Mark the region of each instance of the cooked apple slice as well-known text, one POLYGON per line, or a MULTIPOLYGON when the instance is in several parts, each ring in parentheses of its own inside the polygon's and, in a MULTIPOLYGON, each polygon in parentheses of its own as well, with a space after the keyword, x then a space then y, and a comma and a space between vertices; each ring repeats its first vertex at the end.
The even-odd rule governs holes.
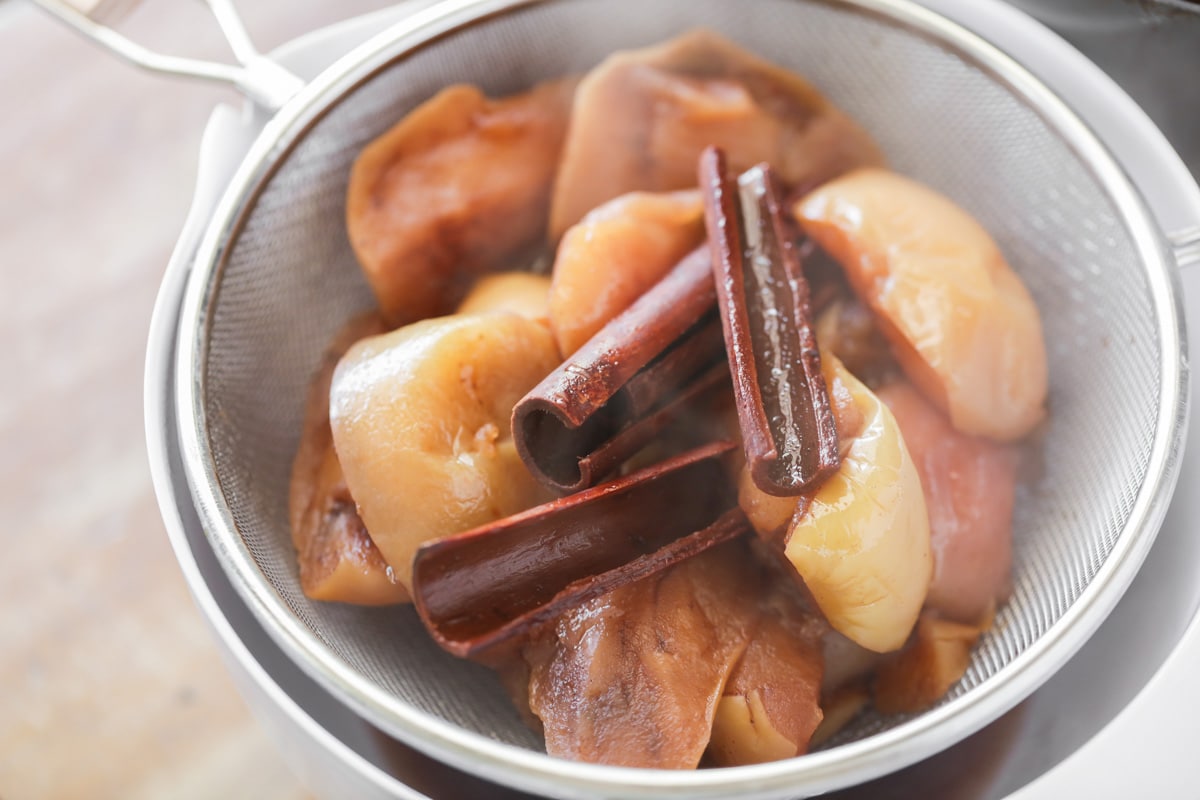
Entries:
POLYGON ((513 445, 509 421, 514 403, 559 363, 554 338, 544 324, 505 312, 437 318, 414 323, 387 334, 362 340, 348 351, 335 370, 330 395, 330 417, 333 439, 348 485, 371 536, 402 586, 411 591, 412 558, 421 542, 491 522, 549 499, 548 495, 526 470, 513 445))
POLYGON ((595 209, 565 233, 557 249, 549 304, 552 325, 564 356, 571 354, 663 277, 704 239, 703 207, 699 193, 693 190, 659 194, 636 192, 616 198, 595 209))
POLYGON ((784 551, 834 629, 870 651, 885 652, 901 648, 915 623, 925 599, 932 572, 929 522, 919 477, 893 416, 883 403, 847 371, 833 355, 822 354, 822 367, 829 386, 840 380, 862 417, 858 432, 839 428, 840 437, 853 437, 837 472, 820 485, 797 511, 785 535, 784 551))
POLYGON ((716 146, 726 151, 731 172, 739 173, 761 162, 769 162, 789 185, 815 185, 859 165, 883 163, 880 151, 868 135, 799 76, 755 56, 709 31, 695 31, 654 47, 614 54, 589 73, 579 85, 552 203, 550 233, 555 238, 602 203, 631 191, 672 191, 696 186, 696 161, 705 147, 716 146))
POLYGON ((451 85, 418 107, 363 150, 353 166, 347 195, 347 226, 351 245, 387 319, 396 325, 451 312, 475 277, 488 271, 517 267, 543 245, 551 189, 567 124, 575 80, 564 78, 503 99, 489 99, 473 86, 451 85))
POLYGON ((799 201, 792 211, 807 234, 841 263, 856 293, 872 311, 906 375, 964 432, 1010 442, 1027 435, 1044 416, 1047 390, 1047 363, 1039 315, 1031 296, 983 227, 952 201, 920 183, 882 169, 864 168, 825 184, 799 201))
POLYGON ((562 616, 548 636, 525 651, 531 667, 530 707, 544 725, 547 752, 554 756, 593 763, 664 769, 696 768, 709 741, 718 701, 731 670, 744 652, 760 615, 761 573, 747 558, 739 541, 709 551, 650 578, 620 588, 562 616))
POLYGON ((734 766, 779 760, 807 753, 810 740, 823 718, 819 701, 822 683, 823 662, 821 637, 826 625, 784 592, 776 592, 745 652, 731 675, 717 706, 708 753, 717 765, 734 766))
POLYGON ((355 341, 385 331, 379 315, 371 313, 354 319, 337 334, 327 349, 309 388, 301 440, 294 459, 289 490, 289 517, 293 544, 297 550, 301 588, 312 599, 368 605, 384 605, 409 601, 407 590, 395 582, 386 562, 368 535, 346 485, 340 463, 333 446, 329 420, 329 388, 337 361, 355 341))

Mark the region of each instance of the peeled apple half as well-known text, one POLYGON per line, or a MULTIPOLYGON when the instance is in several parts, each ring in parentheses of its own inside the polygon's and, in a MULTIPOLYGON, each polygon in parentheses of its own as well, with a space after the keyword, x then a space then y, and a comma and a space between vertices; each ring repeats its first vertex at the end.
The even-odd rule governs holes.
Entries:
POLYGON ((370 535, 402 586, 411 591, 412 558, 421 542, 468 529, 515 513, 550 498, 523 466, 512 441, 509 420, 515 403, 559 363, 553 336, 544 324, 508 312, 427 319, 358 343, 347 352, 334 373, 330 396, 330 420, 334 443, 349 488, 370 535))

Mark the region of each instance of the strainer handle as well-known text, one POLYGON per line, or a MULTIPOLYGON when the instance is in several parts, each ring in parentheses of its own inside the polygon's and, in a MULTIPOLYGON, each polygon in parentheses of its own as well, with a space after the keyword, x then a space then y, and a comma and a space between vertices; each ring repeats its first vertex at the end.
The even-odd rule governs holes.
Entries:
POLYGON ((1173 249, 1177 266, 1181 269, 1188 268, 1200 268, 1200 225, 1171 234, 1168 238, 1173 249))
POLYGON ((305 85, 303 81, 258 52, 253 45, 231 0, 203 0, 216 20, 238 63, 230 64, 164 55, 148 49, 115 31, 110 24, 137 4, 138 0, 32 0, 35 4, 86 37, 127 61, 150 71, 228 84, 268 111, 276 110, 305 85))

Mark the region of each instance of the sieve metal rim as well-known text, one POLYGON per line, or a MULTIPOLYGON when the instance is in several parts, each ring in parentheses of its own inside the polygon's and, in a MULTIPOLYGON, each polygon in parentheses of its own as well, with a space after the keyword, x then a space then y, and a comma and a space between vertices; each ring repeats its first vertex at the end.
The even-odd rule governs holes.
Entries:
POLYGON ((383 729, 430 754, 505 783, 551 791, 639 793, 643 796, 710 796, 730 792, 822 791, 887 772, 932 752, 989 722, 1038 686, 1079 647, 1111 609, 1139 567, 1162 520, 1177 474, 1187 406, 1187 378, 1178 276, 1169 268, 1164 241, 1138 194, 1104 146, 1064 102, 1010 58, 956 24, 904 0, 817 0, 884 16, 950 45, 994 74, 1038 111, 1090 166, 1115 203, 1134 240, 1148 278, 1161 339, 1161 400, 1146 483, 1140 487, 1128 522, 1100 571, 1063 617, 1021 655, 980 686, 955 701, 882 734, 799 760, 697 773, 660 772, 574 764, 496 742, 405 705, 352 670, 295 619, 253 561, 218 490, 215 462, 207 445, 202 373, 209 307, 218 292, 224 256, 245 215, 283 157, 342 96, 408 52, 444 34, 507 10, 550 0, 451 0, 414 15, 340 60, 285 107, 263 130, 220 204, 198 253, 181 312, 176 368, 177 417, 189 489, 214 548, 239 591, 273 637, 310 674, 383 729))

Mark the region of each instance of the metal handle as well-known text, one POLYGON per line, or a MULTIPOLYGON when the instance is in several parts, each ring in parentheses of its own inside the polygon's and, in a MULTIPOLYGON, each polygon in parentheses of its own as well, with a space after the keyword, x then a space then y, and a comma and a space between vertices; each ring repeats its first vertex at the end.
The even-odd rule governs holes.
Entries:
POLYGON ((128 10, 137 0, 32 0, 35 4, 91 40, 131 63, 150 71, 228 84, 268 111, 276 111, 304 85, 303 81, 259 53, 253 45, 231 0, 203 0, 216 20, 238 63, 230 64, 164 55, 150 50, 118 33, 101 20, 111 21, 118 12, 128 10))
POLYGON ((1181 269, 1190 267, 1195 268, 1200 268, 1200 224, 1198 226, 1179 231, 1168 237, 1172 247, 1177 265, 1181 269))

